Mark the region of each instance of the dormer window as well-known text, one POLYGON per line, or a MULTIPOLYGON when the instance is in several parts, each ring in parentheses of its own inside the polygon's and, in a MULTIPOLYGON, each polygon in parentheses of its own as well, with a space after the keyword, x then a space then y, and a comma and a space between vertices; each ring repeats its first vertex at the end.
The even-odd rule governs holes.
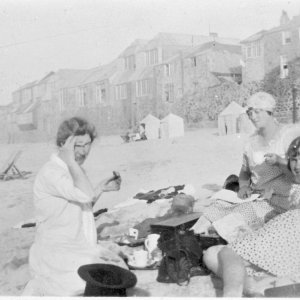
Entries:
POLYGON ((125 60, 125 69, 128 70, 134 70, 136 67, 135 60, 135 56, 133 55, 129 55, 131 56, 128 56, 124 58, 125 60))
POLYGON ((291 43, 292 39, 291 41, 291 32, 289 31, 283 31, 282 34, 282 44, 285 45, 291 43))
POLYGON ((167 78, 168 77, 171 75, 171 65, 169 64, 165 64, 164 67, 164 74, 167 78))
POLYGON ((87 105, 87 91, 86 87, 80 87, 79 94, 79 98, 80 96, 79 101, 80 99, 79 103, 79 106, 84 107, 87 105))
POLYGON ((158 51, 157 49, 153 49, 145 52, 146 56, 146 65, 150 65, 157 64, 158 62, 158 51))

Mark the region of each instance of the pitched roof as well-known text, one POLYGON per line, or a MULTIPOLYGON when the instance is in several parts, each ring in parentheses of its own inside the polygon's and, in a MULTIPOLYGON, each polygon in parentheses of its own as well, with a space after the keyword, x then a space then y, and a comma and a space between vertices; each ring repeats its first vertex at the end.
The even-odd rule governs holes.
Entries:
POLYGON ((202 45, 201 45, 192 51, 188 56, 189 57, 195 56, 196 54, 201 53, 202 53, 209 50, 214 51, 227 51, 231 53, 236 53, 241 54, 241 52, 242 50, 240 45, 225 44, 213 41, 211 41, 202 45))
POLYGON ((294 16, 293 19, 292 19, 286 23, 285 24, 274 27, 268 30, 262 30, 241 41, 241 44, 252 42, 257 40, 260 39, 266 35, 272 34, 273 33, 278 32, 289 29, 295 26, 297 26, 297 28, 300 24, 300 15, 296 16, 294 16))
POLYGON ((147 116, 140 121, 140 123, 146 123, 144 124, 151 123, 155 123, 159 124, 160 122, 160 120, 156 117, 151 114, 148 114, 147 116))
POLYGON ((30 82, 20 87, 16 90, 13 92, 17 92, 20 91, 24 89, 32 88, 34 86, 38 83, 38 80, 37 80, 30 82))
POLYGON ((237 115, 241 114, 245 112, 245 109, 237 103, 234 101, 233 101, 218 115, 222 116, 227 115, 237 115))
POLYGON ((101 66, 95 68, 90 70, 90 71, 87 75, 82 81, 82 84, 85 84, 93 82, 101 81, 106 79, 110 79, 111 77, 112 76, 117 73, 118 69, 118 64, 117 60, 114 60, 114 61, 108 64, 101 66))
POLYGON ((175 120, 173 121, 182 120, 184 119, 179 116, 171 113, 169 113, 166 117, 161 120, 161 122, 169 122, 175 120))
POLYGON ((135 54, 137 52, 144 46, 149 42, 149 40, 143 39, 137 39, 129 45, 119 56, 120 57, 124 57, 135 54))
POLYGON ((79 86, 83 84, 85 78, 91 73, 93 69, 86 70, 66 69, 60 69, 62 70, 58 70, 56 74, 59 78, 58 83, 58 87, 59 89, 64 88, 68 88, 75 87, 79 86))
POLYGON ((242 44, 250 42, 255 41, 262 38, 265 34, 268 31, 264 30, 262 30, 258 32, 245 39, 241 41, 241 45, 242 44))
POLYGON ((238 44, 240 40, 229 38, 224 38, 212 36, 196 35, 187 34, 171 33, 158 33, 156 36, 147 43, 143 49, 143 51, 145 51, 151 49, 156 46, 167 46, 165 45, 171 46, 169 45, 178 46, 190 46, 188 47, 200 45, 205 43, 213 41, 231 44, 238 44))

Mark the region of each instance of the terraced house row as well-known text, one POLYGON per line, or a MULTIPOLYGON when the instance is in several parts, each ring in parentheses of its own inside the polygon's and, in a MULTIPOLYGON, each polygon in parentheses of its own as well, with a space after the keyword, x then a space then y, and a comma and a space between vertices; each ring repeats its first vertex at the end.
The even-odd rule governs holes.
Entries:
POLYGON ((123 51, 116 59, 105 65, 86 70, 61 70, 49 72, 45 77, 25 85, 12 93, 12 101, 10 105, 0 108, 0 125, 3 129, 0 138, 9 142, 36 141, 53 138, 57 127, 61 120, 72 115, 80 115, 88 118, 96 125, 99 132, 105 134, 122 131, 133 127, 145 116, 150 113, 159 118, 165 117, 169 112, 181 113, 176 108, 179 102, 185 101, 185 96, 203 92, 209 88, 219 85, 226 81, 239 83, 260 80, 271 70, 278 66, 282 69, 281 76, 288 76, 287 62, 300 56, 300 15, 290 20, 284 11, 278 26, 270 30, 257 33, 242 41, 230 38, 223 38, 212 32, 208 36, 165 33, 160 33, 150 40, 136 40, 123 51))

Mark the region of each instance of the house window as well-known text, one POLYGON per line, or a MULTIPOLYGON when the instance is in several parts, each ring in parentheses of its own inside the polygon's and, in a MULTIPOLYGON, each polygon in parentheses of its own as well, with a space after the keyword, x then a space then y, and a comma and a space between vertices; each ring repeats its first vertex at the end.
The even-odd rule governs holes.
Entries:
POLYGON ((149 51, 146 51, 146 65, 150 65, 157 64, 158 62, 158 51, 157 49, 153 49, 149 51))
POLYGON ((152 83, 150 79, 145 79, 136 82, 136 96, 139 97, 151 94, 152 92, 152 83))
POLYGON ((165 64, 164 67, 164 73, 166 77, 169 77, 171 74, 171 68, 170 64, 165 64))
POLYGON ((291 43, 291 32, 289 31, 283 31, 282 34, 282 43, 283 45, 291 43))
POLYGON ((129 55, 131 56, 128 56, 124 58, 125 60, 125 69, 128 70, 134 70, 136 66, 135 63, 135 56, 133 55, 129 55))
POLYGON ((87 106, 87 92, 86 87, 82 87, 80 88, 79 97, 79 106, 83 107, 87 106))
POLYGON ((192 57, 191 60, 191 65, 192 67, 196 67, 197 65, 197 58, 196 57, 192 57))
POLYGON ((261 40, 253 42, 247 44, 244 49, 244 54, 246 58, 250 58, 257 57, 261 56, 261 40))
POLYGON ((105 88, 101 88, 101 98, 103 103, 106 103, 106 89, 105 88))
POLYGON ((66 106, 67 96, 66 89, 61 89, 59 93, 59 110, 61 111, 65 110, 66 106))
POLYGON ((166 84, 164 87, 164 94, 165 100, 166 102, 170 102, 170 103, 174 102, 174 85, 172 84, 166 84))
POLYGON ((106 102, 106 91, 105 87, 101 84, 97 84, 99 85, 96 85, 96 104, 105 104, 106 102))
POLYGON ((280 78, 282 78, 282 79, 287 77, 288 75, 288 65, 287 58, 284 54, 283 56, 280 56, 280 78))
POLYGON ((116 100, 126 99, 127 97, 127 88, 126 84, 121 84, 123 85, 119 85, 115 86, 115 94, 116 100))

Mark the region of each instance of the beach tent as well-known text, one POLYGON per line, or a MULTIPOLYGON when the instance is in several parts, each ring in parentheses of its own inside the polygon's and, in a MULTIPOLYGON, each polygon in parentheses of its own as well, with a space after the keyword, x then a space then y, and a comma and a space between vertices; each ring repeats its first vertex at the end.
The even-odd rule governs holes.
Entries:
POLYGON ((161 120, 160 125, 160 134, 161 138, 172 138, 177 137, 184 136, 184 122, 182 118, 176 115, 170 113, 170 114, 165 117, 165 118, 161 120))
POLYGON ((240 132, 249 133, 253 130, 253 125, 249 119, 246 113, 244 108, 234 101, 233 101, 219 114, 218 119, 218 125, 219 135, 226 135, 238 133, 240 132))
POLYGON ((145 132, 147 139, 158 139, 159 137, 160 124, 160 120, 154 116, 150 114, 148 114, 145 118, 140 121, 140 124, 143 123, 145 124, 145 132))

